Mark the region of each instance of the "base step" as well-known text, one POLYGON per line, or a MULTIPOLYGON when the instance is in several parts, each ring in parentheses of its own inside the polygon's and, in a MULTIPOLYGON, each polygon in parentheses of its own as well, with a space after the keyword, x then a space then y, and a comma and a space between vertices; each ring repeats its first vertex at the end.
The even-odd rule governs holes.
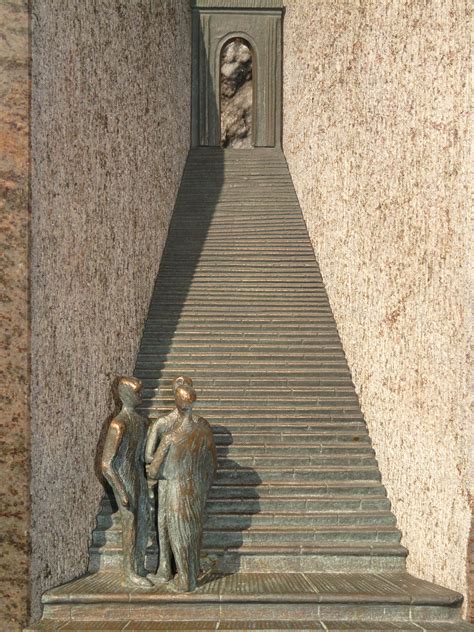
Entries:
POLYGON ((212 631, 220 630, 277 632, 283 630, 292 630, 300 632, 311 632, 315 630, 331 632, 388 632, 392 631, 403 632, 473 632, 474 626, 464 622, 408 622, 400 621, 396 622, 368 621, 345 622, 335 621, 309 621, 305 622, 276 620, 272 621, 226 621, 222 622, 208 621, 199 622, 186 620, 169 622, 143 621, 126 620, 122 621, 66 621, 44 620, 38 624, 25 628, 24 632, 47 631, 83 631, 118 630, 131 632, 141 630, 160 632, 173 632, 205 630, 212 631))
MULTIPOLYGON (((46 593, 43 597, 45 621, 71 622, 64 629, 82 629, 70 626, 100 621, 101 625, 125 622, 129 627, 112 629, 161 629, 157 627, 144 627, 150 621, 155 626, 160 622, 168 624, 167 631, 192 619, 193 629, 271 629, 270 623, 279 622, 273 629, 320 629, 324 630, 361 629, 367 630, 404 629, 392 626, 404 624, 405 629, 474 630, 473 627, 462 626, 459 607, 462 601, 462 595, 416 578, 406 573, 285 573, 276 574, 256 573, 212 576, 193 593, 177 594, 162 586, 149 591, 128 590, 122 587, 119 573, 103 572, 85 576, 46 593), (299 628, 280 627, 299 621, 299 628), (130 628, 130 621, 143 622, 130 628), (369 623, 374 626, 384 624, 381 628, 369 627, 369 623), (249 623, 249 609, 253 622, 249 623), (362 629, 360 621, 367 622, 362 629)), ((108 628, 99 626, 96 630, 108 628)))

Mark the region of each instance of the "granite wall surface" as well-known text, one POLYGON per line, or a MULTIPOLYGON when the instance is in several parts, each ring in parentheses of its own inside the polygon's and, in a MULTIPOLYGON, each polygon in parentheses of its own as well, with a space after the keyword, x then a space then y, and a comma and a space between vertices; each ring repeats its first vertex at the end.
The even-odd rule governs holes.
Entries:
POLYGON ((421 0, 287 0, 284 38, 284 148, 323 275, 383 475, 409 553, 408 566, 413 573, 466 593, 466 564, 470 514, 469 448, 473 446, 469 410, 469 347, 470 343, 468 186, 469 44, 469 3, 464 0, 425 1, 421 0))
POLYGON ((28 264, 29 222, 28 196, 29 192, 28 133, 29 77, 28 13, 26 0, 0 1, 0 260, 1 264, 0 317, 1 342, 0 347, 0 527, 1 538, 0 573, 0 629, 16 630, 27 617, 28 589, 28 532, 29 512, 28 507, 29 445, 28 392, 29 367, 28 358, 28 264))
POLYGON ((188 0, 83 0, 74 3, 61 0, 32 0, 32 191, 31 310, 32 539, 31 578, 33 617, 38 617, 40 594, 46 589, 78 575, 86 570, 88 545, 101 492, 95 473, 96 447, 101 428, 113 409, 109 386, 115 375, 131 373, 190 139, 190 13, 188 0))

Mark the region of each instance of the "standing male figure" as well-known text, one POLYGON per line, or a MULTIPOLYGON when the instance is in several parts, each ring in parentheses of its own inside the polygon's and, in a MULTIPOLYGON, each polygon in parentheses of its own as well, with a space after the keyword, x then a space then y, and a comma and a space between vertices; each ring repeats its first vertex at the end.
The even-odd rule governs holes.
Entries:
POLYGON ((148 515, 147 484, 144 469, 144 454, 146 435, 146 420, 135 411, 135 407, 141 403, 142 384, 138 379, 131 377, 122 377, 118 384, 118 394, 122 404, 121 412, 111 421, 106 438, 102 458, 102 472, 111 486, 120 512, 122 527, 122 548, 124 581, 127 586, 149 588, 154 585, 146 578, 145 561, 149 522, 148 515))
POLYGON ((217 458, 212 430, 207 420, 192 415, 192 407, 197 395, 189 381, 176 386, 175 391, 176 410, 171 414, 174 421, 164 431, 160 442, 150 464, 146 466, 149 481, 155 483, 159 478, 158 515, 160 558, 159 569, 153 580, 157 582, 167 582, 173 578, 171 559, 173 555, 177 570, 177 577, 173 585, 179 592, 188 592, 196 589, 200 566, 200 551, 202 538, 204 511, 209 489, 216 472, 217 458))

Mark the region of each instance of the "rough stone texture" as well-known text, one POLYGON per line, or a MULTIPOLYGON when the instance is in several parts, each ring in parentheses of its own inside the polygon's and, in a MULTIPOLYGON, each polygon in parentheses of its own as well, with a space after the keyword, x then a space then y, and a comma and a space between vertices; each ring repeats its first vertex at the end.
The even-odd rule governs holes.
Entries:
POLYGON ((87 547, 102 490, 95 474, 96 447, 102 425, 113 410, 109 387, 114 375, 131 372, 189 143, 190 111, 190 13, 188 0, 116 0, 89 0, 65 3, 61 0, 32 0, 32 270, 32 368, 31 399, 32 421, 32 545, 31 580, 33 617, 39 616, 39 595, 46 589, 80 574, 87 568, 87 547))
POLYGON ((29 88, 28 65, 28 16, 26 0, 12 0, 0 2, 0 237, 1 267, 0 322, 1 334, 0 375, 1 390, 0 401, 0 529, 2 536, 0 566, 0 629, 14 630, 25 623, 27 615, 28 548, 28 430, 29 426, 28 413, 28 236, 29 221, 28 200, 28 103, 29 88))
POLYGON ((471 516, 471 526, 469 538, 468 549, 468 600, 469 600, 467 612, 467 619, 472 623, 474 623, 474 513, 471 516))
POLYGON ((302 0, 286 0, 284 72, 284 147, 376 450, 381 470, 410 554, 408 569, 418 575, 467 594, 466 564, 470 521, 468 455, 472 440, 469 412, 469 270, 468 182, 467 169, 469 94, 469 5, 468 1, 376 0, 307 3, 302 0))
POLYGON ((221 101, 221 140, 223 147, 229 147, 237 149, 251 147, 252 141, 252 115, 253 97, 252 74, 252 54, 246 42, 237 37, 224 47, 221 59, 221 83, 220 87, 221 101))

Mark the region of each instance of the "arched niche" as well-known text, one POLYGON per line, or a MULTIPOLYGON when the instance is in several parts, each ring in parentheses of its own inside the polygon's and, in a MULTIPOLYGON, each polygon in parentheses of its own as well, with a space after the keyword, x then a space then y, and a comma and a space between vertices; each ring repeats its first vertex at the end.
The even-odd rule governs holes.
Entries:
POLYGON ((232 36, 224 41, 218 49, 220 70, 219 97, 220 143, 223 148, 242 149, 247 149, 253 146, 254 127, 256 123, 256 111, 254 98, 256 77, 256 56, 248 39, 240 36, 232 36))
POLYGON ((192 79, 192 146, 221 146, 220 95, 220 64, 222 48, 232 38, 239 37, 249 42, 252 50, 253 62, 258 74, 253 78, 253 109, 252 146, 272 147, 281 145, 281 32, 283 7, 280 0, 193 0, 193 56, 192 79))

